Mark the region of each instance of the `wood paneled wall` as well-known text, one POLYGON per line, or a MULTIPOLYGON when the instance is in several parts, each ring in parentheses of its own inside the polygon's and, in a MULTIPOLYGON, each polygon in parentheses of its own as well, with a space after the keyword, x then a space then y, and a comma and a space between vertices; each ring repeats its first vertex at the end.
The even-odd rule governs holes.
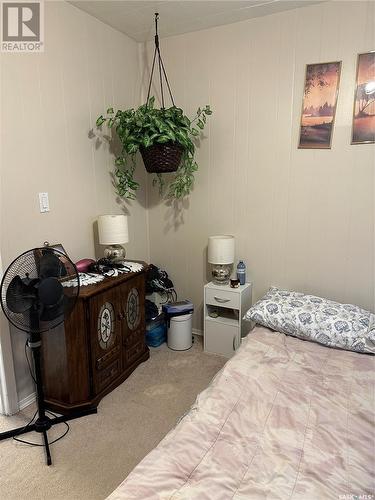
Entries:
MULTIPOLYGON (((1 85, 1 119, 0 248, 4 269, 21 252, 42 244, 46 239, 52 243, 61 242, 73 260, 95 256, 93 223, 99 214, 129 212, 130 241, 127 246, 129 257, 148 260, 148 248, 146 224, 146 188, 140 190, 138 201, 126 206, 118 201, 115 195, 110 174, 113 169, 113 156, 105 142, 90 134, 90 129, 95 126, 96 117, 112 105, 125 108, 135 106, 140 100, 138 45, 134 41, 66 2, 45 2, 45 52, 40 54, 14 54, 0 53, 1 85), (38 192, 48 192, 51 212, 43 214, 39 213, 38 192)), ((12 329, 13 352, 19 399, 29 396, 33 389, 24 354, 25 334, 12 329)), ((138 173, 144 181, 145 175, 140 168, 138 173)))
MULTIPOLYGON (((110 174, 113 169, 113 157, 106 142, 96 135, 95 119, 110 106, 127 108, 137 105, 140 100, 140 85, 138 47, 136 42, 66 2, 45 2, 45 52, 38 54, 23 54, 1 53, 1 126, 2 130, 1 173, 1 248, 4 267, 19 253, 46 240, 62 243, 74 260, 86 257, 94 257, 93 223, 100 213, 129 213, 130 239, 127 252, 131 258, 148 259, 145 200, 145 189, 140 190, 138 201, 127 206, 116 199, 110 174), (50 213, 39 214, 38 192, 49 192, 50 213)), ((146 176, 140 168, 139 176, 146 176)), ((109 134, 104 127, 103 133, 109 134)))
MULTIPOLYGON (((305 291, 374 309, 374 233, 375 145, 350 145, 357 53, 375 49, 375 1, 335 1, 162 40, 164 58, 177 103, 192 115, 198 106, 209 103, 214 111, 198 153, 199 167, 194 191, 189 199, 180 204, 162 204, 149 185, 149 215, 151 260, 168 270, 178 289, 181 298, 190 297, 196 306, 195 328, 202 329, 203 285, 207 280, 206 248, 208 235, 224 233, 236 235, 236 256, 246 261, 249 279, 254 280, 254 298, 258 299, 272 285, 305 291), (298 134, 306 63, 326 62, 342 60, 342 71, 332 150, 297 150, 298 134)), ((142 58, 149 61, 149 51, 145 50, 142 58)))

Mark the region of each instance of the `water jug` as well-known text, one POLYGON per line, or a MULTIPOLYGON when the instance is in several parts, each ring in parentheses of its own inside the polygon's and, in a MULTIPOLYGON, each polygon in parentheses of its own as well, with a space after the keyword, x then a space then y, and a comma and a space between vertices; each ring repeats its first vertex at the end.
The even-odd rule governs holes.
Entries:
POLYGON ((246 268, 245 263, 241 260, 240 260, 237 266, 237 278, 240 282, 240 285, 244 285, 246 282, 246 268))

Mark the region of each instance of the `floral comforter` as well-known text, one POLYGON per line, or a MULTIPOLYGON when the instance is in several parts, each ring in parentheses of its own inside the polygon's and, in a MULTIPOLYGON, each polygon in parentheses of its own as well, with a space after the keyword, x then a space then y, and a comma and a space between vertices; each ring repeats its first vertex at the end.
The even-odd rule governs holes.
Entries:
POLYGON ((302 499, 306 500, 363 498, 375 500, 375 356, 337 350, 277 333, 262 327, 256 327, 243 343, 240 349, 216 376, 208 388, 200 394, 190 411, 174 429, 141 462, 108 498, 112 500, 208 499, 213 500, 302 499))

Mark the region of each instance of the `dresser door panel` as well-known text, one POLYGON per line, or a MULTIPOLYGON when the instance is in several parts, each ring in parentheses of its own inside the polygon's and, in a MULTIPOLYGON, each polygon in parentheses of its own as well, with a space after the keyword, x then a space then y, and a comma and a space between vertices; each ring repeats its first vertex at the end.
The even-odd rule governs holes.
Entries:
POLYGON ((123 312, 123 318, 121 322, 122 328, 123 356, 124 366, 130 366, 138 357, 144 353, 146 349, 145 342, 145 280, 143 275, 137 277, 130 282, 119 286, 119 293, 121 305, 121 309, 123 312))
POLYGON ((94 392, 98 393, 113 381, 121 372, 121 314, 118 299, 115 288, 92 297, 89 304, 91 354, 94 392))

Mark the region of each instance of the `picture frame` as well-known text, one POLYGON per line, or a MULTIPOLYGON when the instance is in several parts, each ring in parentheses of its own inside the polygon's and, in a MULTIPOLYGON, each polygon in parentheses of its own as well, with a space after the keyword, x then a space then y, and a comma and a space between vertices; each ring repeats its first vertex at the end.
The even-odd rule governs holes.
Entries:
POLYGON ((299 138, 298 149, 331 149, 333 132, 335 120, 342 65, 342 61, 335 61, 331 62, 308 64, 306 65, 299 134, 299 138))
POLYGON ((351 138, 351 144, 370 144, 375 143, 375 51, 371 51, 357 54, 357 63, 355 87, 353 102, 352 131, 351 138))

